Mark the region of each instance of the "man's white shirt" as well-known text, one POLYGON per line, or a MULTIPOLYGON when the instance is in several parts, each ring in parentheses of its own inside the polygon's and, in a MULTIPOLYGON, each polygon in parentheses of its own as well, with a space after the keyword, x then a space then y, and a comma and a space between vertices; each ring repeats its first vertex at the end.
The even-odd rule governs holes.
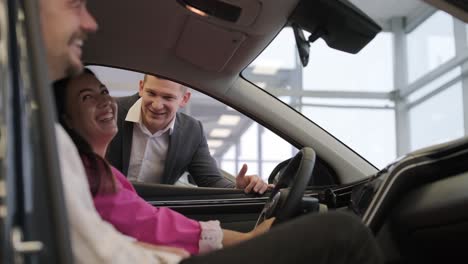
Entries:
POLYGON ((164 171, 169 142, 169 138, 173 131, 176 117, 169 123, 167 127, 153 134, 145 126, 142 121, 141 114, 141 106, 142 100, 141 98, 135 102, 129 110, 125 119, 125 121, 134 123, 133 127, 131 152, 128 171, 127 175, 129 180, 154 183, 161 183, 162 176, 164 171))

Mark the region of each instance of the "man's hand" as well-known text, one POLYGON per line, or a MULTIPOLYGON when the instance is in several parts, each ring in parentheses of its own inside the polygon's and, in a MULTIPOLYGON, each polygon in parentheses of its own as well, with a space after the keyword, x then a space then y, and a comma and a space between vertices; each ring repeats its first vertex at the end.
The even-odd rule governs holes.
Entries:
POLYGON ((274 185, 270 184, 268 184, 262 180, 259 176, 255 175, 246 175, 248 169, 247 164, 243 164, 243 165, 239 173, 236 178, 236 188, 240 189, 244 189, 244 192, 247 193, 255 192, 256 193, 263 194, 266 190, 274 188, 274 185))

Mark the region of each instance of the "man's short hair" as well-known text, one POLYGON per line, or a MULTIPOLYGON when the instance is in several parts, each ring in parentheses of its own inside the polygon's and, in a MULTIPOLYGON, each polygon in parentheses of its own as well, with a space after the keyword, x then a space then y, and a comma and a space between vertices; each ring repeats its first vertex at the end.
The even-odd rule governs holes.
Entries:
MULTIPOLYGON (((144 74, 143 82, 146 82, 147 81, 147 77, 150 76, 151 76, 157 79, 169 81, 174 82, 174 81, 164 78, 153 75, 148 74, 144 74)), ((181 89, 182 93, 186 93, 188 89, 188 87, 181 84, 179 85, 181 85, 181 89)), ((178 84, 180 83, 176 82, 174 83, 178 83, 178 84)))

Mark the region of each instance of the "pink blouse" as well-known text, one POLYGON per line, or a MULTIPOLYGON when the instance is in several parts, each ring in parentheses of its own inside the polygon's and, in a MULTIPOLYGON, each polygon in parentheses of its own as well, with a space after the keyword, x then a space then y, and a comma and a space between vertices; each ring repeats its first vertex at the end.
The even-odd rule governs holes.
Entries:
POLYGON ((116 180, 117 193, 113 194, 99 194, 94 197, 94 204, 97 210, 103 219, 113 224, 115 228, 124 234, 135 238, 139 241, 153 244, 177 247, 182 248, 193 254, 199 253, 199 246, 202 230, 201 224, 182 215, 168 208, 157 208, 149 204, 138 195, 133 187, 123 174, 112 166, 112 171, 116 180))

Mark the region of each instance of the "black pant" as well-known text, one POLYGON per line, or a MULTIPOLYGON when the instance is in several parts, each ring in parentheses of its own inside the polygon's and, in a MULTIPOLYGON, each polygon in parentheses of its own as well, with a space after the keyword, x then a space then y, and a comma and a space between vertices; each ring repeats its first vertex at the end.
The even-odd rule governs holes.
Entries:
POLYGON ((361 222, 358 218, 351 215, 340 213, 328 213, 324 214, 309 214, 280 225, 276 226, 263 235, 243 243, 204 255, 192 257, 183 261, 182 264, 211 263, 227 264, 268 263, 284 263, 290 264, 311 263, 315 264, 334 263, 357 263, 361 264, 372 263, 383 263, 380 251, 371 233, 361 222))

